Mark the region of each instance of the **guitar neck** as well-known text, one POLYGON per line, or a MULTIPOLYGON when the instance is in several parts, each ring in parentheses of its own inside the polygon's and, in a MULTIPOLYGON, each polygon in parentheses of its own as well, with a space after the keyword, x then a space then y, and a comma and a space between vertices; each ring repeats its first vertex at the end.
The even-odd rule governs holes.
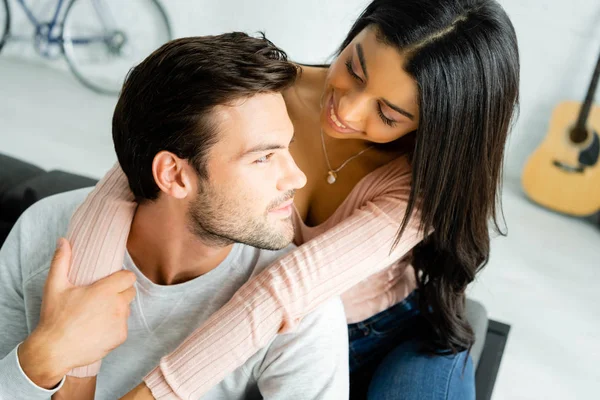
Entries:
POLYGON ((599 55, 595 69, 586 95, 585 100, 581 108, 575 127, 576 130, 581 131, 585 130, 585 127, 589 114, 594 98, 600 75, 600 55, 599 55))

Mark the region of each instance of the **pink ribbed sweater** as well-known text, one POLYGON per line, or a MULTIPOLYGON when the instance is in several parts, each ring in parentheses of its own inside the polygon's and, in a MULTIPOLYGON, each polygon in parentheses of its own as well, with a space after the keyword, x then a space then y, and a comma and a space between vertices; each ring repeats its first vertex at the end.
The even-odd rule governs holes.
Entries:
MULTIPOLYGON (((364 177, 330 218, 316 227, 307 227, 295 213, 294 218, 297 249, 279 260, 259 275, 245 284, 226 305, 214 314, 172 353, 162 358, 160 364, 143 379, 156 399, 196 399, 243 363, 277 334, 293 329, 302 317, 330 298, 341 294, 349 323, 361 321, 399 302, 415 288, 414 274, 408 262, 411 249, 423 239, 418 227, 418 214, 413 216, 399 244, 390 251, 404 215, 410 191, 411 168, 405 158, 400 158, 383 166, 364 177)), ((82 285, 90 283, 121 269, 130 227, 136 207, 125 176, 117 165, 104 177, 72 217, 68 237, 72 244, 74 257, 69 277, 73 283, 82 285)), ((100 362, 91 366, 79 368, 70 373, 75 376, 91 376, 98 373, 100 362)))

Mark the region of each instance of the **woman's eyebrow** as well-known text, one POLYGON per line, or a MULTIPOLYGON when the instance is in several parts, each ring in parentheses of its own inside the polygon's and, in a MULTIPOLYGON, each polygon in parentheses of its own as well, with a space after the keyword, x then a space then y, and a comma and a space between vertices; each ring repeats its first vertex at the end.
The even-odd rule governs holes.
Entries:
POLYGON ((385 99, 381 99, 386 105, 399 113, 407 117, 412 120, 414 120, 414 116, 410 113, 399 107, 394 105, 387 100, 385 99))
POLYGON ((356 48, 360 64, 364 74, 366 79, 368 79, 368 74, 365 61, 363 49, 361 44, 356 44, 356 48))
MULTIPOLYGON (((368 75, 364 53, 362 46, 359 42, 355 45, 359 61, 365 77, 365 79, 368 79, 368 75)), ((387 106, 401 114, 414 121, 414 116, 410 113, 399 107, 394 105, 385 99, 381 99, 387 106)))

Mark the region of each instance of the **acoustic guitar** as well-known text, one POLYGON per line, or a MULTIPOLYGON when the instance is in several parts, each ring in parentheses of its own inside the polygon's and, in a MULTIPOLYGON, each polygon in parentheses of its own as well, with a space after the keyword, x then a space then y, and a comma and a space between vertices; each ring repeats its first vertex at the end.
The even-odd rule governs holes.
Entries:
POLYGON ((588 216, 600 210, 600 106, 592 105, 600 74, 600 55, 586 96, 583 103, 571 101, 560 103, 553 111, 548 132, 543 142, 529 158, 524 169, 522 177, 522 185, 526 194, 535 202, 552 210, 575 216, 588 216))

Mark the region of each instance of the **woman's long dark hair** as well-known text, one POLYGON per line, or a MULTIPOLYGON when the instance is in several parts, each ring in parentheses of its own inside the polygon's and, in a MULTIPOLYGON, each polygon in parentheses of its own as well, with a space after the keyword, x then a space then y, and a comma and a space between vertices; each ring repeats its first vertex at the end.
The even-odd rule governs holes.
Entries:
POLYGON ((367 26, 376 26, 379 41, 396 48, 406 57, 404 68, 417 82, 419 93, 420 122, 415 137, 415 145, 411 155, 412 187, 406 213, 396 240, 398 242, 415 208, 420 210, 422 229, 434 229, 414 250, 412 261, 417 277, 421 310, 431 328, 427 348, 440 352, 455 352, 469 349, 475 338, 465 316, 465 289, 488 260, 490 251, 489 221, 499 233, 496 208, 499 203, 505 142, 518 104, 519 82, 519 59, 516 35, 510 19, 495 0, 375 0, 368 6, 355 23, 341 47, 340 52, 367 26))

